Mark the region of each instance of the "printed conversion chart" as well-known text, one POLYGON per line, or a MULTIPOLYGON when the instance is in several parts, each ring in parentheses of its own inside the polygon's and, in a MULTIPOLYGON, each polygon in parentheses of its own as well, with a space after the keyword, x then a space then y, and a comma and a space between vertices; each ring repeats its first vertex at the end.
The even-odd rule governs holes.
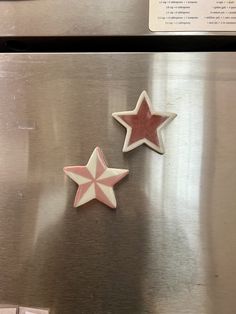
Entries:
POLYGON ((236 0, 150 0, 149 13, 149 27, 151 31, 207 31, 236 31, 236 0))

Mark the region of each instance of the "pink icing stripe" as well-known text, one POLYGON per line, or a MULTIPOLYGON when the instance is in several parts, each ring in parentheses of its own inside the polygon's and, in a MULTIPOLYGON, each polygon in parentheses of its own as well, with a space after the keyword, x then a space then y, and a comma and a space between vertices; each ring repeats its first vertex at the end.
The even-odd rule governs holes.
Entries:
POLYGON ((96 178, 100 177, 107 168, 105 164, 103 159, 101 158, 100 153, 98 156, 96 168, 96 175, 95 179, 96 178))
POLYGON ((73 173, 92 180, 93 178, 91 174, 86 166, 68 166, 70 167, 66 167, 65 166, 64 171, 73 173))
POLYGON ((140 107, 138 112, 136 114, 124 115, 119 115, 120 118, 124 121, 132 128, 130 136, 128 145, 130 145, 142 139, 146 139, 158 146, 159 146, 159 140, 157 134, 157 128, 161 126, 168 118, 168 117, 156 114, 152 114, 152 113, 146 100, 144 99, 140 107))
POLYGON ((100 183, 101 183, 108 186, 112 186, 112 187, 119 181, 126 176, 129 172, 128 170, 122 174, 115 176, 110 177, 102 179, 98 179, 97 182, 100 183))
POLYGON ((100 147, 95 148, 97 149, 97 152, 99 157, 102 161, 104 164, 105 166, 107 163, 105 157, 103 153, 103 152, 100 147))
POLYGON ((95 191, 97 200, 99 200, 99 201, 104 203, 108 206, 112 208, 115 208, 115 206, 111 203, 107 197, 101 189, 96 183, 95 185, 95 191))
POLYGON ((93 182, 90 182, 80 185, 78 189, 75 197, 74 206, 76 207, 79 202, 83 196, 87 191, 91 185, 92 183, 93 182))

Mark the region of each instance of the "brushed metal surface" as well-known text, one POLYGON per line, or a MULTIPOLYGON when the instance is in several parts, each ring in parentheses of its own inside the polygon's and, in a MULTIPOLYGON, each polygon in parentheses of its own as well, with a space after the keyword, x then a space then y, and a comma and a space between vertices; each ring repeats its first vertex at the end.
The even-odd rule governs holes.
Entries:
POLYGON ((0 54, 0 159, 1 165, 0 188, 0 304, 20 304, 31 307, 51 308, 51 314, 103 314, 108 313, 121 314, 234 314, 236 306, 236 228, 236 147, 235 142, 236 118, 236 53, 191 53, 183 54, 24 54, 0 54), (104 150, 109 167, 129 168, 131 174, 115 188, 119 208, 114 211, 95 201, 77 209, 72 208, 77 186, 65 177, 62 170, 64 166, 85 164, 97 144, 104 150), (110 116, 113 111, 132 110, 143 88, 148 91, 155 110, 175 112, 179 115, 165 130, 166 155, 162 156, 145 147, 141 147, 125 155, 121 151, 126 131, 110 116))
MULTIPOLYGON (((80 36, 103 35, 148 35, 167 34, 163 32, 151 32, 148 25, 149 13, 149 0, 98 0, 20 0, 12 1, 10 0, 0 1, 0 19, 1 23, 0 36, 80 36)), ((198 34, 216 34, 235 35, 236 32, 232 32, 224 33, 220 32, 214 33, 202 33, 181 32, 177 33, 168 33, 173 35, 177 34, 181 35, 198 34)))

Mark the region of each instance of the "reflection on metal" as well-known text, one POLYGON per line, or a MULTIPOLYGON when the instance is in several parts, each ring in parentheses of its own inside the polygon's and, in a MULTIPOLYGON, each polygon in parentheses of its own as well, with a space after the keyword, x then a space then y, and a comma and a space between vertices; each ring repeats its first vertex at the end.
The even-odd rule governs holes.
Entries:
MULTIPOLYGON (((175 122, 176 133, 166 128, 165 136, 168 146, 165 160, 160 160, 161 164, 155 162, 154 157, 152 161, 155 168, 149 170, 148 174, 150 178, 147 188, 151 193, 152 198, 158 199, 159 205, 162 209, 163 225, 156 235, 160 240, 165 250, 160 258, 161 268, 168 269, 172 269, 172 277, 177 278, 174 269, 178 264, 178 282, 172 284, 172 289, 176 288, 176 293, 171 296, 171 292, 165 291, 171 297, 169 302, 165 302, 165 314, 172 313, 174 308, 178 314, 184 311, 177 305, 180 298, 186 305, 186 312, 193 313, 192 304, 188 305, 189 295, 186 291, 186 285, 192 286, 191 292, 198 307, 199 313, 212 313, 204 306, 208 303, 207 288, 202 282, 208 281, 206 260, 207 252, 203 252, 204 243, 199 242, 202 225, 201 219, 202 214, 200 201, 201 197, 202 175, 201 170, 204 163, 202 159, 204 144, 204 119, 206 102, 204 98, 208 87, 204 80, 199 80, 197 70, 197 64, 203 68, 208 67, 207 54, 204 54, 194 62, 190 54, 184 54, 185 61, 180 57, 173 60, 165 55, 154 54, 153 59, 153 66, 152 96, 157 104, 161 100, 168 105, 161 109, 181 112, 175 122), (168 79, 156 78, 156 65, 161 63, 159 69, 168 79), (193 278, 200 283, 195 286, 191 285, 193 278), (171 230, 165 231, 168 225, 176 226, 171 230), (199 265, 198 270, 193 265, 199 265), (183 257, 178 258, 179 254, 183 257), (159 178, 156 173, 160 174, 159 178)), ((155 226, 161 214, 157 212, 154 219, 150 222, 152 230, 156 230, 155 226)), ((161 302, 158 300, 156 306, 157 313, 161 302)))
POLYGON ((235 125, 236 107, 236 53, 186 53, 182 54, 48 54, 0 55, 0 147, 0 302, 35 305, 45 308, 49 307, 52 314, 85 313, 152 314, 233 314, 236 307, 236 251, 235 247, 236 239, 235 225, 236 221, 236 164, 235 125), (62 171, 64 165, 84 164, 96 144, 102 147, 113 166, 131 170, 126 183, 117 186, 116 195, 119 200, 119 211, 108 210, 98 202, 74 210, 71 202, 76 191, 76 185, 68 184, 62 171), (178 118, 164 131, 166 154, 162 156, 147 148, 139 148, 126 154, 121 153, 125 132, 111 117, 112 112, 130 110, 130 104, 135 103, 143 88, 148 91, 155 110, 178 113, 178 118), (22 126, 36 125, 35 129, 18 129, 16 121, 22 126))

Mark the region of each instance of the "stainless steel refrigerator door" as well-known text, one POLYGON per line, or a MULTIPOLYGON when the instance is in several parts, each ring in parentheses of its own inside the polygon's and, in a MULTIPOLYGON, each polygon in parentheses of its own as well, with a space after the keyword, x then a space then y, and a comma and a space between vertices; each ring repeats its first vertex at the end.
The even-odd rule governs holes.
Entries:
POLYGON ((235 121, 236 113, 236 53, 174 53, 164 54, 0 54, 0 159, 1 163, 0 188, 0 304, 18 304, 29 307, 50 308, 52 314, 125 314, 234 314, 236 306, 236 147, 235 143, 236 125, 235 121), (77 209, 72 207, 77 186, 63 174, 63 166, 86 164, 95 146, 99 146, 103 149, 110 167, 128 168, 131 174, 115 188, 118 204, 117 210, 112 210, 96 200, 77 209), (145 89, 148 93, 156 110, 174 112, 179 115, 164 131, 166 154, 162 156, 144 146, 125 154, 121 152, 126 130, 110 117, 113 112, 133 109, 140 94, 145 89))
MULTIPOLYGON (((0 19, 1 23, 0 36, 81 36, 104 35, 134 35, 156 35, 161 33, 149 31, 149 0, 69 0, 29 0, 25 1, 19 0, 16 1, 0 1, 0 19)), ((235 35, 236 33, 228 32, 216 34, 235 35)), ((181 35, 191 34, 182 32, 181 35)), ((204 33, 209 35, 215 33, 204 33)), ((194 34, 204 34, 202 33, 191 33, 194 34)), ((173 35, 178 33, 168 33, 173 35)), ((168 34, 163 32, 162 34, 168 34)))

